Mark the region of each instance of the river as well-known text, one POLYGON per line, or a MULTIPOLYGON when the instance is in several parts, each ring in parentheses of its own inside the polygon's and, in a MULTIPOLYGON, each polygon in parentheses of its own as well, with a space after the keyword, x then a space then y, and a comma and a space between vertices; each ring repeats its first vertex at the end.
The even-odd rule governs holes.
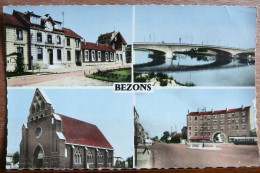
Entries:
POLYGON ((207 86, 211 87, 218 86, 255 86, 255 67, 254 63, 242 63, 237 59, 233 59, 225 57, 209 56, 192 56, 184 54, 176 54, 176 59, 161 59, 160 63, 152 63, 156 58, 149 58, 149 54, 153 54, 151 52, 135 50, 135 62, 134 71, 140 73, 149 73, 153 72, 157 73, 159 72, 166 73, 174 78, 178 82, 182 83, 191 82, 198 86, 207 86))

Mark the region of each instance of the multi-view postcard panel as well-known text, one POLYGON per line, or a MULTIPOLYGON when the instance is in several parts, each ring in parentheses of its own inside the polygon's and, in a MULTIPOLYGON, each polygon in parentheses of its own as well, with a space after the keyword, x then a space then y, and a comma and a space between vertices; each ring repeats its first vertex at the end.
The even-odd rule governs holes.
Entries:
POLYGON ((223 6, 221 7, 203 6, 136 6, 135 11, 135 40, 134 44, 135 62, 134 66, 135 82, 150 82, 155 86, 251 86, 255 86, 255 44, 256 22, 256 8, 252 7, 239 7, 223 6))
POLYGON ((7 82, 9 87, 16 86, 110 86, 115 82, 131 82, 131 55, 132 33, 132 6, 38 6, 16 7, 9 6, 4 8, 5 37, 6 43, 6 58, 7 82), (22 59, 22 62, 17 62, 17 59, 22 59), (19 78, 23 75, 23 79, 19 78))
POLYGON ((259 166, 258 132, 255 105, 255 55, 256 15, 257 9, 253 7, 225 6, 126 6, 10 6, 4 7, 6 66, 8 90, 8 127, 7 168, 79 169, 84 168, 91 169, 100 168, 104 169, 121 168, 222 167, 233 166, 259 166), (131 88, 135 85, 150 86, 149 93, 117 92, 114 87, 117 82, 131 88))
POLYGON ((19 90, 8 89, 8 98, 9 102, 8 107, 8 140, 7 153, 19 154, 18 162, 11 165, 14 168, 71 168, 75 169, 82 168, 132 168, 133 146, 133 139, 134 131, 132 123, 132 94, 119 95, 114 93, 112 89, 102 89, 104 90, 92 89, 87 90, 81 89, 76 90, 58 89, 37 89, 19 90))
POLYGON ((188 90, 184 89, 176 90, 157 90, 151 94, 136 94, 136 104, 134 108, 135 144, 135 166, 138 168, 160 168, 183 167, 217 167, 240 166, 255 166, 259 165, 259 153, 257 144, 256 121, 254 105, 255 93, 255 89, 213 89, 192 89, 188 90))

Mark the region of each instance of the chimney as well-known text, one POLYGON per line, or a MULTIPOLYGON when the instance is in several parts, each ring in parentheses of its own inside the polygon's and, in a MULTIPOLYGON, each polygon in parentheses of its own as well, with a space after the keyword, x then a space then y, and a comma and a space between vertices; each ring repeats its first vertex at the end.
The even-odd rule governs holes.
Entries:
POLYGON ((211 112, 214 112, 213 108, 212 110, 211 108, 211 112))
POLYGON ((242 104, 241 109, 244 109, 244 106, 242 104))
POLYGON ((84 38, 84 45, 86 45, 86 42, 84 38))
POLYGON ((188 115, 189 113, 189 108, 188 110, 188 115))
POLYGON ((226 111, 228 111, 228 108, 226 106, 226 111))

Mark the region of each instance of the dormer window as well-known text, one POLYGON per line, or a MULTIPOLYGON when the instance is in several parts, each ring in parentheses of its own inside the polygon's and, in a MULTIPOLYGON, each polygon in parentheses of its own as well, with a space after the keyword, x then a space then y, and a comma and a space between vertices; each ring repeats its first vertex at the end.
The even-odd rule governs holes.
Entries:
POLYGON ((30 22, 36 24, 40 25, 40 17, 32 16, 30 16, 30 22))

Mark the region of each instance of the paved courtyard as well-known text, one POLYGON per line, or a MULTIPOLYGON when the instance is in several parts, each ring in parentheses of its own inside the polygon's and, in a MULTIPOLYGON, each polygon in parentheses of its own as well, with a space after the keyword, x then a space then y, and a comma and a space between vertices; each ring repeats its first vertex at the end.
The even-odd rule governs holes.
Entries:
POLYGON ((86 67, 73 67, 69 68, 53 69, 41 69, 41 73, 40 74, 24 76, 15 77, 8 79, 7 78, 7 83, 8 87, 29 86, 111 86, 114 84, 113 83, 85 77, 86 74, 91 74, 97 72, 97 69, 104 71, 118 69, 127 68, 132 67, 128 64, 129 65, 111 64, 105 64, 103 65, 96 66, 86 67))
MULTIPOLYGON (((219 151, 209 150, 211 151, 201 150, 195 150, 187 149, 188 146, 184 144, 172 144, 158 143, 154 143, 151 147, 150 145, 148 149, 152 151, 153 163, 152 167, 157 168, 161 168, 184 167, 229 167, 236 166, 234 167, 241 166, 258 166, 260 165, 258 152, 257 145, 242 145, 222 144, 216 145, 222 149, 219 151)), ((205 146, 213 146, 208 144, 205 146)))

